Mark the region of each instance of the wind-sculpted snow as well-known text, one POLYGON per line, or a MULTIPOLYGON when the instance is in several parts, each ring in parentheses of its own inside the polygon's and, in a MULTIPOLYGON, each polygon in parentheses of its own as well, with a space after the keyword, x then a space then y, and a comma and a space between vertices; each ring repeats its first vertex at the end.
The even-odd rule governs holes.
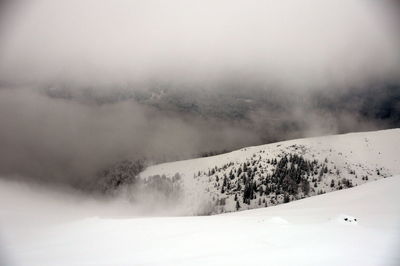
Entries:
POLYGON ((0 254, 0 264, 8 266, 59 266, 100 265, 104 266, 147 265, 183 266, 200 265, 307 265, 362 265, 366 266, 387 265, 398 265, 399 260, 400 234, 399 226, 400 218, 400 176, 395 176, 368 183, 368 184, 271 207, 212 216, 182 217, 150 217, 116 216, 118 205, 101 205, 94 208, 93 204, 77 204, 73 201, 61 200, 52 195, 14 185, 3 180, 0 187, 0 254), (49 208, 58 207, 59 211, 49 208))

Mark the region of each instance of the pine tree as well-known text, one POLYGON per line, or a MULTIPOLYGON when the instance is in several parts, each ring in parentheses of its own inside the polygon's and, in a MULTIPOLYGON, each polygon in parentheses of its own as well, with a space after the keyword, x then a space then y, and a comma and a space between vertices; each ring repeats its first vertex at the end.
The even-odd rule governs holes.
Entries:
POLYGON ((231 170, 229 174, 229 177, 232 181, 235 177, 232 170, 231 170))
POLYGON ((290 198, 288 194, 285 194, 284 197, 284 203, 286 203, 290 202, 290 198))
POLYGON ((236 210, 239 210, 241 206, 240 207, 239 201, 236 201, 236 210))
POLYGON ((310 185, 308 181, 307 180, 303 180, 302 183, 302 187, 301 185, 304 194, 307 195, 309 194, 310 190, 310 185))
POLYGON ((259 189, 260 196, 262 196, 264 192, 264 190, 262 186, 260 186, 259 189))

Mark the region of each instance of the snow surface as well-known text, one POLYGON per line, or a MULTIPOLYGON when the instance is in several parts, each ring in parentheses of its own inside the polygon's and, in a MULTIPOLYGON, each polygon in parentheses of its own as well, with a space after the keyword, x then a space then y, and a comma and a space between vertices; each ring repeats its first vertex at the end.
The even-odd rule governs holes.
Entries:
MULTIPOLYGON (((231 169, 240 167, 242 163, 252 161, 255 157, 263 165, 258 168, 266 173, 272 173, 273 169, 270 164, 264 163, 269 159, 280 158, 286 154, 295 154, 300 155, 309 160, 317 160, 329 167, 329 173, 323 176, 322 180, 315 188, 312 184, 310 196, 316 195, 318 191, 328 192, 338 190, 338 181, 344 178, 350 180, 354 186, 377 180, 386 177, 400 174, 400 158, 398 154, 400 146, 400 129, 391 129, 378 131, 345 134, 293 140, 245 148, 228 153, 210 157, 173 162, 151 166, 141 173, 142 179, 154 175, 165 175, 170 178, 178 173, 182 176, 184 194, 180 203, 180 209, 182 214, 197 214, 207 204, 215 205, 218 199, 224 198, 226 202, 225 206, 216 212, 224 212, 235 211, 234 193, 221 193, 220 182, 217 182, 215 176, 218 175, 221 181, 223 174, 228 175, 231 169), (206 174, 196 175, 199 171, 206 173, 216 166, 220 168, 229 163, 234 164, 212 176, 206 174), (337 187, 331 188, 330 184, 333 179, 337 187), (367 181, 362 177, 368 176, 367 181), (336 174, 337 170, 341 174, 336 174)), ((248 205, 241 203, 241 209, 248 209, 259 208, 258 202, 260 198, 256 198, 248 205)), ((282 203, 283 197, 277 202, 273 204, 269 201, 271 196, 263 196, 269 206, 282 203)), ((264 174, 257 172, 255 178, 259 185, 264 174)), ((232 181, 234 187, 238 178, 232 181)))
POLYGON ((0 184, 0 265, 22 266, 91 265, 164 265, 290 265, 400 265, 400 175, 382 179, 359 186, 271 207, 212 216, 182 217, 116 217, 115 205, 102 205, 95 207, 94 203, 82 202, 46 194, 42 191, 3 181, 0 184))

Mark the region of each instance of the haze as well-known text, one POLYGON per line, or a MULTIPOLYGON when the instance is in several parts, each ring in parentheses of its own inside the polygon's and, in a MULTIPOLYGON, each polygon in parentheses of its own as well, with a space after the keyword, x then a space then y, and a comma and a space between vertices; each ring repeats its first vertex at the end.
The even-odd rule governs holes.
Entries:
POLYGON ((80 184, 92 179, 98 171, 120 160, 146 158, 149 162, 181 159, 284 139, 344 132, 395 127, 400 123, 400 106, 393 96, 399 95, 400 59, 400 38, 398 32, 398 6, 395 1, 344 0, 266 1, 177 1, 32 0, 28 1, 3 1, 0 37, 0 174, 50 182, 80 184), (376 103, 369 105, 372 98, 376 103))

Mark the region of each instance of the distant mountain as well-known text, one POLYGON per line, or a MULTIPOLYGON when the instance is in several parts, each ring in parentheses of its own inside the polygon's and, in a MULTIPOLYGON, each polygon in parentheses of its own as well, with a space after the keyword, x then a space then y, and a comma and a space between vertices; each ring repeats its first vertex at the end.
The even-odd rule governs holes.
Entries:
MULTIPOLYGON (((259 137, 255 141, 260 144, 308 136, 309 131, 318 131, 314 135, 384 129, 400 127, 400 84, 383 84, 367 86, 362 88, 352 88, 308 90, 294 88, 286 89, 271 86, 267 88, 261 84, 233 82, 212 85, 216 87, 175 84, 151 84, 111 88, 80 88, 58 87, 44 89, 45 94, 53 98, 60 98, 87 103, 104 105, 127 101, 132 101, 141 105, 153 108, 155 112, 189 120, 202 119, 211 126, 216 126, 212 122, 224 123, 246 130, 250 130, 259 137), (318 129, 311 130, 310 125, 318 129)), ((222 149, 231 149, 231 147, 223 147, 222 149)), ((208 150, 200 153, 216 151, 208 150)))

